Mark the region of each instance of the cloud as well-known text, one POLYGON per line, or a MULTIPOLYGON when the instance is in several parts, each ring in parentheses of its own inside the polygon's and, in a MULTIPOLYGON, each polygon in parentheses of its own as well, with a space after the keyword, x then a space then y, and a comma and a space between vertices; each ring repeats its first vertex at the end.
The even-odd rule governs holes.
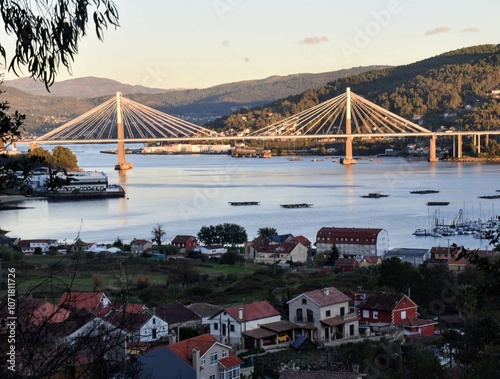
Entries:
POLYGON ((471 33, 479 32, 479 29, 475 27, 467 27, 463 29, 462 28, 461 32, 473 32, 471 33))
POLYGON ((223 40, 222 42, 222 46, 223 48, 227 48, 230 47, 230 42, 227 40, 223 40))
POLYGON ((320 37, 316 36, 311 36, 313 37, 307 37, 297 43, 302 44, 313 45, 318 44, 324 42, 328 42, 328 37, 324 36, 320 37))
POLYGON ((438 27, 426 32, 425 35, 432 35, 437 34, 450 32, 451 29, 448 27, 438 27))

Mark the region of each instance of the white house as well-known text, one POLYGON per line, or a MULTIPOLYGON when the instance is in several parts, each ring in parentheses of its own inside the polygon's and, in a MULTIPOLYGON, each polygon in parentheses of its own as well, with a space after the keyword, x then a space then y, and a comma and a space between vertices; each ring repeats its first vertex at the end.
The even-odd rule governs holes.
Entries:
POLYGON ((303 325, 303 334, 310 339, 314 341, 329 342, 338 339, 355 337, 359 336, 358 316, 354 313, 349 313, 349 304, 350 298, 340 291, 333 287, 306 292, 288 301, 289 307, 289 320, 299 325, 303 325), (312 324, 315 328, 310 328, 312 324))
POLYGON ((259 328, 263 324, 281 321, 281 317, 280 312, 275 309, 271 304, 266 301, 256 302, 257 303, 244 304, 224 309, 209 318, 210 324, 210 332, 219 342, 231 345, 238 345, 243 346, 243 338, 242 333, 251 330, 259 328))
POLYGON ((124 313, 120 308, 109 313, 105 318, 116 326, 124 329, 127 333, 127 342, 151 342, 167 338, 169 334, 169 327, 168 323, 157 316, 146 310, 140 313, 124 313))

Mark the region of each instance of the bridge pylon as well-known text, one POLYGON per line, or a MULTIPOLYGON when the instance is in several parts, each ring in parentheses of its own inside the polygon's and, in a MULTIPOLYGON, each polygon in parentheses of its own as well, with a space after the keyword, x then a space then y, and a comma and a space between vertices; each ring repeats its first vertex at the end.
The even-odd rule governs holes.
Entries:
MULTIPOLYGON (((345 141, 345 157, 340 160, 343 165, 347 165, 356 164, 356 160, 353 159, 352 147, 353 137, 347 137, 345 141)), ((346 134, 352 134, 351 119, 351 104, 350 89, 348 86, 346 89, 346 134)))
POLYGON ((127 170, 132 168, 133 164, 130 162, 126 162, 125 143, 123 140, 125 135, 124 131, 123 118, 123 113, 121 103, 121 99, 122 93, 117 91, 116 96, 116 101, 117 133, 117 137, 123 141, 118 141, 117 154, 118 158, 118 162, 115 166, 115 170, 127 170))

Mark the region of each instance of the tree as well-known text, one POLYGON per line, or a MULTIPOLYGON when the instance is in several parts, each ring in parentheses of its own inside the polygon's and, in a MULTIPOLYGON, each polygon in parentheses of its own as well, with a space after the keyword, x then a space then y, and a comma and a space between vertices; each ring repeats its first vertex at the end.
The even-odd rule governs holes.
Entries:
POLYGON ((263 227, 258 229, 258 237, 265 237, 269 238, 278 234, 277 229, 272 227, 263 227))
POLYGON ((166 234, 165 230, 164 230, 162 225, 158 224, 152 229, 151 234, 152 232, 153 241, 157 244, 159 248, 161 248, 162 240, 163 238, 166 234))
POLYGON ((197 235, 198 239, 204 244, 209 246, 215 244, 220 244, 224 245, 227 244, 234 246, 238 244, 241 244, 247 241, 248 237, 245 229, 239 225, 235 224, 226 223, 222 224, 219 224, 215 226, 211 225, 207 227, 208 226, 203 226, 200 230, 197 235))
MULTIPOLYGON (((102 41, 104 30, 111 26, 119 27, 119 18, 117 8, 112 0, 58 0, 54 6, 52 2, 41 0, 24 1, 12 0, 0 2, 0 11, 4 26, 4 31, 10 36, 14 38, 15 48, 8 69, 13 71, 17 75, 24 66, 32 78, 43 82, 47 89, 54 83, 57 74, 61 65, 70 71, 75 56, 78 52, 79 42, 82 37, 87 35, 89 20, 89 14, 92 14, 93 25, 98 38, 102 41)), ((10 107, 7 102, 0 102, 0 175, 2 179, 0 183, 0 193, 16 187, 19 181, 18 177, 11 173, 20 172, 24 173, 21 181, 29 180, 32 169, 36 167, 36 159, 33 165, 30 159, 13 159, 1 154, 9 145, 16 142, 21 136, 24 121, 26 116, 17 111, 9 113, 10 107)), ((7 54, 4 44, 0 43, 0 53, 7 67, 7 54)))
MULTIPOLYGON (((110 25, 119 27, 119 18, 118 11, 113 1, 109 0, 62 0, 54 3, 42 0, 24 1, 14 0, 12 1, 2 1, 0 8, 5 32, 15 40, 15 50, 8 66, 17 76, 22 67, 26 66, 31 77, 44 83, 47 89, 53 84, 61 65, 70 71, 75 56, 78 52, 80 39, 88 34, 89 14, 91 12, 96 35, 99 39, 103 41, 103 32, 110 25)), ((7 61, 7 54, 4 46, 0 43, 0 53, 4 60, 7 61)))
POLYGON ((333 246, 332 244, 331 250, 328 256, 325 260, 325 265, 333 267, 334 266, 336 261, 340 256, 340 252, 335 244, 333 246))
POLYGON ((73 152, 69 149, 61 146, 56 146, 52 151, 52 165, 54 169, 61 170, 74 170, 78 169, 78 162, 76 157, 73 152))

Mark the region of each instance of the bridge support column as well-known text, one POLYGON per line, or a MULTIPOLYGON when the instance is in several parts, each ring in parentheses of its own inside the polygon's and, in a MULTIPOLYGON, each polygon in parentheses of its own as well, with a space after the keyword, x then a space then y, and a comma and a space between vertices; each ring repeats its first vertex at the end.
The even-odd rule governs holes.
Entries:
MULTIPOLYGON (((115 170, 125 170, 133 168, 133 164, 129 162, 126 162, 125 143, 124 141, 119 141, 117 149, 118 162, 115 166, 115 170)), ((116 95, 117 119, 117 138, 123 140, 124 138, 124 130, 122 113, 121 102, 121 92, 117 92, 116 95)))
POLYGON ((461 158, 462 156, 462 135, 460 134, 461 135, 457 135, 457 158, 461 158))
POLYGON ((438 159, 436 155, 436 143, 437 137, 434 133, 430 139, 429 156, 429 161, 430 163, 434 163, 438 162, 438 159))
MULTIPOLYGON (((341 159, 340 162, 341 164, 346 165, 356 164, 356 162, 353 158, 352 149, 352 145, 353 137, 347 137, 345 144, 345 158, 341 159)), ((347 97, 346 100, 346 134, 350 135, 352 133, 351 124, 351 111, 350 90, 349 86, 346 90, 347 97)))
POLYGON ((477 151, 478 156, 481 152, 481 145, 480 136, 479 134, 476 136, 477 140, 477 145, 476 143, 477 151))

